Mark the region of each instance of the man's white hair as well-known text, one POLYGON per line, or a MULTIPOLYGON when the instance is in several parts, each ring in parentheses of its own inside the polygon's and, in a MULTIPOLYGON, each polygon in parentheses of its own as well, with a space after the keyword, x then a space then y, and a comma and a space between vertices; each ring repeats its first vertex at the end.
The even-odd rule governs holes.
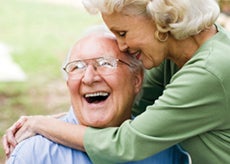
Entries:
MULTIPOLYGON (((99 25, 95 25, 91 26, 84 31, 78 40, 80 40, 80 39, 90 35, 95 34, 103 36, 110 37, 115 39, 115 35, 109 30, 105 24, 101 24, 99 25)), ((62 65, 62 73, 64 77, 65 80, 67 80, 68 76, 66 72, 63 69, 70 60, 71 53, 73 48, 77 41, 76 41, 70 49, 69 49, 65 59, 62 65)))

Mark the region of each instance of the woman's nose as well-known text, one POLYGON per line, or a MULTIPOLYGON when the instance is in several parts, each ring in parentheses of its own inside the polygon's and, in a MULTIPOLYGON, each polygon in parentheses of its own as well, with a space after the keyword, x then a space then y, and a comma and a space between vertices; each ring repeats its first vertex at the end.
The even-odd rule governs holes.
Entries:
POLYGON ((125 41, 124 39, 118 39, 118 46, 121 52, 122 50, 124 52, 128 50, 128 46, 125 41))
POLYGON ((92 65, 88 65, 84 73, 82 78, 82 82, 88 85, 90 85, 94 83, 95 82, 99 81, 101 78, 100 74, 98 73, 96 67, 92 65))

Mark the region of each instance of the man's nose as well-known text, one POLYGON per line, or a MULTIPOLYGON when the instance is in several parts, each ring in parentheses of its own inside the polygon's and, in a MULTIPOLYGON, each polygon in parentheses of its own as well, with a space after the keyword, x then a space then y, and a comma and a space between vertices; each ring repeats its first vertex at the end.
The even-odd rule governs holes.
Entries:
POLYGON ((84 73, 82 78, 82 82, 88 85, 90 85, 94 83, 95 82, 99 81, 101 78, 100 74, 97 72, 97 68, 96 67, 92 65, 88 65, 84 73))

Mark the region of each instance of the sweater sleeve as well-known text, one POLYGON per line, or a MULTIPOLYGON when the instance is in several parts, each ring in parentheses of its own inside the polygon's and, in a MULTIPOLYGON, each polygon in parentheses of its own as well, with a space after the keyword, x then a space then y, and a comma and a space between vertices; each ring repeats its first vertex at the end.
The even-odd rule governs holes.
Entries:
POLYGON ((157 99, 153 105, 147 107, 147 110, 140 115, 136 117, 133 121, 129 120, 124 122, 119 128, 112 128, 100 129, 88 128, 84 137, 84 142, 85 148, 92 161, 97 164, 110 163, 117 163, 132 160, 138 160, 143 159, 169 147, 170 146, 206 132, 214 129, 218 129, 223 123, 223 119, 227 105, 225 92, 220 79, 205 69, 198 67, 194 67, 192 68, 185 68, 174 75, 169 85, 167 85, 162 95, 157 99))

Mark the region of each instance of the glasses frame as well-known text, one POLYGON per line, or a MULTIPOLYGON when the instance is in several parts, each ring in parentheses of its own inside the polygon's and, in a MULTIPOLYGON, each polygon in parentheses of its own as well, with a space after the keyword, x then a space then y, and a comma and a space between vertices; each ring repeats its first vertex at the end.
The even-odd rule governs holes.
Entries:
POLYGON ((73 63, 77 62, 81 62, 86 63, 86 68, 87 68, 89 64, 88 65, 87 61, 93 61, 91 60, 95 61, 99 59, 111 59, 115 61, 117 63, 115 64, 117 68, 118 61, 119 62, 128 66, 130 67, 132 66, 128 63, 120 59, 112 57, 96 57, 98 58, 94 58, 79 60, 75 60, 68 63, 63 67, 63 70, 68 74, 72 72, 68 70, 68 66, 73 63))

